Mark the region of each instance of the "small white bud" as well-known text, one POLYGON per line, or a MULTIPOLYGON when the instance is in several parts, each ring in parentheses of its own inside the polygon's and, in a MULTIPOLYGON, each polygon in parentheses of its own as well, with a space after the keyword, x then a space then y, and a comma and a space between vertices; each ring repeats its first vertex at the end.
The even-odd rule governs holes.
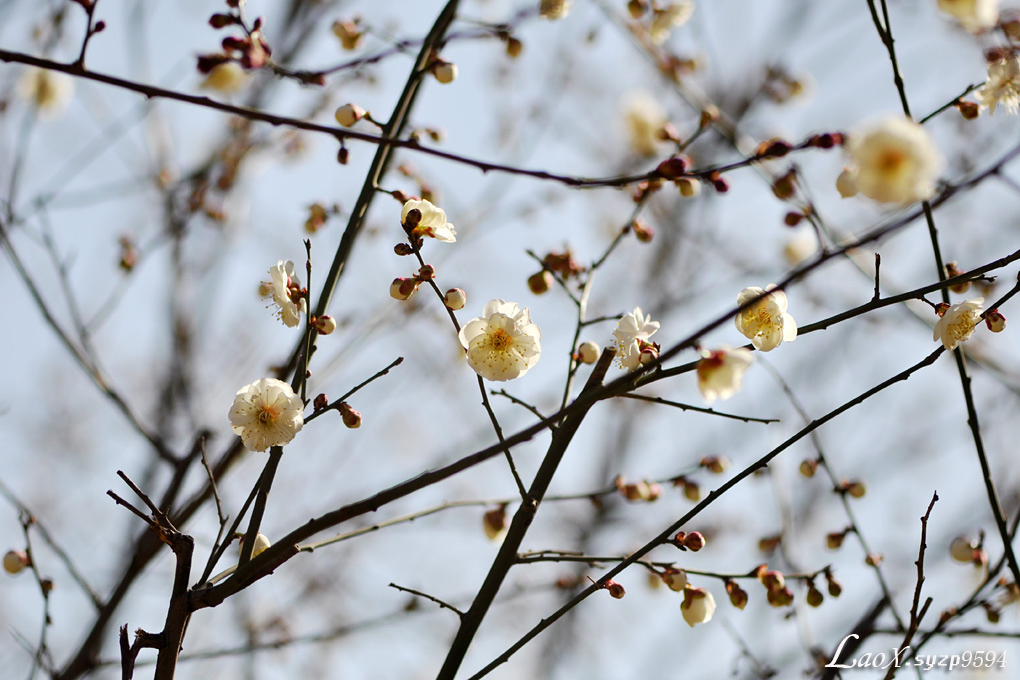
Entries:
POLYGON ((344 127, 351 127, 366 115, 366 111, 358 105, 352 103, 348 103, 340 107, 336 110, 335 117, 338 123, 344 127))
POLYGON ((443 84, 448 84, 452 82, 457 78, 458 72, 457 65, 449 62, 438 62, 433 68, 433 74, 437 81, 443 84))
POLYGON ((458 310, 463 309, 466 304, 466 292, 459 288, 452 288, 445 293, 444 300, 446 307, 452 310, 458 310))
POLYGON ((592 364, 597 361, 601 353, 601 349, 599 345, 592 341, 587 341, 578 346, 577 357, 582 364, 592 364))

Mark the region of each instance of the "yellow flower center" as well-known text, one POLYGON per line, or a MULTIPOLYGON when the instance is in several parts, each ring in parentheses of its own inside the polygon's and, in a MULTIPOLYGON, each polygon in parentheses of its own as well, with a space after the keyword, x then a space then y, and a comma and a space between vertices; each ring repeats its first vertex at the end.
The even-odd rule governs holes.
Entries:
POLYGON ((490 336, 490 343, 493 351, 501 353, 507 352, 513 346, 513 339, 504 329, 496 329, 490 336))
POLYGON ((907 159, 907 155, 898 149, 886 149, 880 156, 878 160, 877 166, 880 172, 889 175, 897 174, 902 168, 907 159))
POLYGON ((261 424, 274 424, 280 415, 280 409, 276 407, 267 405, 262 405, 258 414, 258 419, 261 424))

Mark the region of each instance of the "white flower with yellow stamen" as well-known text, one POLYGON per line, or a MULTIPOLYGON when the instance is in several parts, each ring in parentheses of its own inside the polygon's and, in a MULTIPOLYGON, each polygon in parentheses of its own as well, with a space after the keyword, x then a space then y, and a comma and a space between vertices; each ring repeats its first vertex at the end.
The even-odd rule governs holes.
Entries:
POLYGON ((934 326, 933 340, 941 340, 945 348, 950 351, 954 350, 962 343, 970 338, 976 326, 981 320, 984 298, 980 297, 950 306, 934 326))
POLYGON ((467 350, 467 360, 470 367, 483 378, 495 381, 505 381, 520 377, 539 362, 541 350, 541 333, 539 327, 532 322, 528 308, 520 309, 516 303, 495 299, 486 304, 481 316, 467 323, 459 333, 460 344, 467 350))
POLYGON ((851 135, 846 145, 852 168, 850 178, 854 190, 876 201, 884 203, 908 203, 929 198, 935 192, 935 182, 944 162, 931 137, 922 126, 903 117, 889 117, 872 125, 861 132, 851 135))
MULTIPOLYGON (((776 290, 737 314, 735 318, 735 324, 738 330, 751 341, 753 346, 760 351, 772 351, 784 341, 791 342, 797 337, 797 326, 792 316, 786 313, 788 303, 785 294, 781 291, 776 290)), ((748 287, 741 291, 737 300, 738 305, 742 305, 775 288, 774 284, 770 284, 764 289, 757 287, 748 287)))
POLYGON ((617 359, 620 366, 628 370, 632 370, 638 367, 642 362, 642 354, 651 357, 647 350, 656 346, 648 340, 660 327, 659 323, 651 320, 650 316, 644 314, 640 307, 636 307, 632 312, 623 316, 618 323, 613 333, 618 349, 617 359))
POLYGON ((456 242, 456 232, 453 224, 447 222, 446 212, 426 200, 408 200, 403 206, 401 216, 401 222, 406 223, 408 215, 411 210, 419 210, 420 218, 412 232, 419 236, 427 236, 443 242, 456 242))
POLYGON ((275 265, 269 268, 269 272, 271 281, 262 283, 261 292, 266 296, 271 296, 278 309, 277 316, 287 327, 295 327, 299 325, 307 309, 306 299, 300 293, 300 282, 296 275, 294 262, 281 260, 275 265))
POLYGON ((997 104, 1001 104, 1008 114, 1016 115, 1020 110, 1020 59, 1014 54, 1005 59, 990 63, 988 67, 988 74, 986 83, 975 92, 975 97, 982 108, 987 108, 990 115, 994 114, 997 104))
POLYGON ((245 447, 250 450, 263 451, 273 446, 281 446, 290 442, 303 427, 303 404, 289 384, 278 379, 264 378, 243 387, 237 392, 229 414, 233 432, 240 436, 245 447))

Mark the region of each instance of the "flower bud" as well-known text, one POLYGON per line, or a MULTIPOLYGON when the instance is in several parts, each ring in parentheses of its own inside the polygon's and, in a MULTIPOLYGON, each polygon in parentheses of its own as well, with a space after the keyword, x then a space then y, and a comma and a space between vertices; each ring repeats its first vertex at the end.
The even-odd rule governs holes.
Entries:
POLYGON ((614 581, 610 580, 605 583, 604 586, 613 598, 620 599, 624 597, 626 593, 622 585, 614 581))
POLYGON ((795 175, 794 171, 790 171, 777 179, 772 185, 772 189, 775 196, 781 200, 788 200, 795 194, 795 175))
POLYGON ((789 588, 784 587, 782 588, 770 589, 767 594, 767 600, 770 605, 774 607, 782 607, 791 604, 793 600, 793 593, 789 588))
POLYGON ((654 229, 645 222, 637 218, 632 224, 632 230, 637 240, 642 243, 648 243, 652 241, 654 237, 654 229))
POLYGON ((645 343, 640 352, 639 359, 640 364, 645 365, 653 362, 657 360, 659 356, 659 348, 658 344, 652 343, 645 343))
POLYGON ((840 548, 846 536, 846 531, 840 531, 836 532, 831 532, 827 534, 826 543, 827 548, 831 550, 836 550, 840 548))
POLYGON ((696 482, 685 480, 682 483, 684 496, 689 500, 693 502, 698 502, 700 499, 700 487, 696 482))
POLYGON ((342 402, 339 408, 340 414, 344 425, 349 429, 355 429, 360 428, 362 421, 362 417, 361 413, 350 406, 345 402, 342 402))
POLYGON ((337 327, 337 323, 335 319, 327 314, 316 318, 313 324, 317 332, 321 335, 328 335, 335 331, 337 327))
POLYGON ((666 584, 669 589, 678 592, 683 592, 688 582, 686 574, 683 570, 671 567, 667 567, 660 575, 662 582, 666 584))
POLYGON ((727 579, 725 586, 731 603, 735 607, 742 610, 746 605, 748 601, 748 595, 736 582, 731 579, 727 579))
POLYGON ((786 226, 793 227, 797 226, 804 218, 804 214, 799 212, 791 211, 785 214, 784 219, 784 223, 786 226))
POLYGON ((950 554, 953 560, 963 563, 971 563, 974 558, 974 554, 978 547, 977 543, 967 537, 959 536, 952 541, 950 548, 950 554))
POLYGON ((883 554, 875 553, 871 553, 866 555, 865 562, 868 566, 874 567, 880 565, 884 558, 883 554))
POLYGON ((444 294, 444 303, 446 307, 452 310, 458 310, 463 309, 466 304, 466 292, 459 288, 451 288, 444 294))
POLYGON ((396 279, 391 283, 390 292, 391 297, 398 300, 408 300, 417 290, 419 282, 415 279, 401 277, 396 279))
POLYGON ((716 122, 720 119, 720 113, 717 107, 710 104, 703 109, 700 115, 699 126, 703 128, 708 126, 716 122))
POLYGON ((592 364, 596 362, 601 354, 601 349, 599 345, 592 341, 586 341, 579 346, 577 352, 577 359, 580 363, 587 364, 592 364))
POLYGON ((336 20, 332 26, 333 33, 340 39, 343 49, 350 51, 355 50, 359 45, 363 36, 356 23, 351 21, 341 22, 336 20))
POLYGON ((825 575, 828 585, 828 592, 831 597, 838 598, 842 591, 842 586, 829 572, 825 575))
POLYGON ((543 294, 548 291, 554 282, 552 274, 548 270, 543 270, 528 278, 527 284, 532 293, 539 295, 543 294))
POLYGON ((691 177, 682 177, 674 181, 681 195, 686 198, 692 198, 700 195, 701 189, 701 183, 697 178, 691 177))
POLYGON ((853 171, 849 168, 844 168, 836 180, 836 188, 842 198, 851 198, 857 195, 858 191, 857 189, 853 171))
POLYGON ((986 612, 986 618, 989 623, 994 624, 999 623, 1000 617, 1000 612, 994 605, 989 602, 984 602, 982 606, 983 606, 986 612))
POLYGON ((663 161, 657 166, 656 171, 659 175, 669 180, 674 180, 682 176, 690 166, 690 160, 684 156, 679 155, 670 158, 663 161))
MULTIPOLYGON (((253 546, 251 556, 253 559, 272 545, 266 536, 260 532, 257 532, 253 546)), ((243 534, 238 534, 238 536, 241 540, 239 544, 239 552, 243 552, 245 535, 243 534)))
POLYGON ((629 0, 627 4, 627 10, 632 19, 640 19, 646 11, 648 7, 647 0, 629 0))
POLYGON ((395 244, 394 249, 394 253, 399 256, 408 256, 414 253, 413 249, 408 243, 403 242, 395 244))
POLYGON ((823 603, 824 597, 822 593, 817 589, 813 583, 811 583, 806 597, 807 604, 812 607, 818 607, 823 603))
MULTIPOLYGON (((953 278, 965 273, 965 271, 959 268, 956 262, 950 262, 945 264, 945 271, 947 278, 953 278)), ((970 288, 971 282, 969 281, 965 281, 960 283, 950 286, 950 291, 961 294, 966 292, 970 288)))
POLYGON ((843 489, 852 497, 858 499, 863 497, 866 493, 866 488, 863 482, 858 480, 854 480, 844 484, 843 489))
POLYGON ((6 572, 13 575, 18 573, 30 565, 29 557, 25 551, 17 550, 12 549, 5 553, 3 560, 3 567, 6 572))
POLYGON ((963 100, 958 100, 955 104, 961 115, 966 120, 973 120, 979 117, 980 112, 980 108, 977 103, 963 100))
POLYGON ((696 624, 710 621, 716 608, 716 604, 714 598, 710 592, 701 588, 688 587, 684 593, 684 601, 681 606, 681 611, 684 619, 692 629, 696 624))
POLYGON ((338 151, 337 158, 338 163, 342 165, 346 165, 349 160, 349 151, 346 147, 342 146, 338 151))
POLYGON ((770 591, 783 589, 785 586, 785 579, 783 573, 777 570, 767 570, 759 576, 759 579, 766 589, 770 591))
POLYGON ((313 409, 316 411, 320 411, 324 409, 328 406, 329 402, 327 395, 324 393, 320 393, 314 398, 313 403, 313 409))
POLYGON ((336 110, 335 117, 338 123, 344 127, 351 127, 366 115, 366 111, 358 105, 352 103, 348 103, 340 107, 336 110))
POLYGON ((1006 319, 997 308, 994 308, 985 313, 985 322, 986 326, 991 332, 998 333, 1004 330, 1006 323, 1006 319))
POLYGON ((458 74, 458 70, 456 64, 443 61, 437 61, 432 68, 432 72, 436 80, 443 84, 448 84, 454 81, 458 74))
POLYGON ((799 470, 802 475, 807 478, 812 478, 815 474, 819 463, 817 459, 805 459, 800 463, 799 470))
POLYGON ((506 54, 511 58, 517 58, 521 53, 523 49, 523 43, 518 39, 513 37, 509 37, 506 42, 506 54))
POLYGON ((724 456, 712 456, 702 458, 699 464, 714 474, 722 474, 729 467, 730 463, 728 459, 724 456))
POLYGON ((683 547, 696 553, 706 546, 706 540, 700 532, 695 531, 686 535, 683 540, 683 547))
POLYGON ((501 540, 505 534, 507 529, 507 522, 505 506, 500 507, 486 512, 483 517, 483 524, 486 536, 492 541, 501 540))

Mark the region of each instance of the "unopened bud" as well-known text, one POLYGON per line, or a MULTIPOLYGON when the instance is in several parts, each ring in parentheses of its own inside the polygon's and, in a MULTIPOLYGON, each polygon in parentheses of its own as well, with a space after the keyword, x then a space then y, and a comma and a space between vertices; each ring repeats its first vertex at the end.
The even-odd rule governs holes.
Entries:
POLYGON ((950 548, 950 554, 953 560, 963 563, 969 563, 973 561, 975 552, 978 548, 977 543, 966 537, 959 536, 952 541, 950 548))
POLYGON ((966 120, 973 120, 979 117, 980 112, 980 108, 977 103, 963 100, 958 100, 955 105, 962 117, 966 120))
POLYGON ((692 502, 698 502, 700 499, 700 487, 695 481, 684 480, 683 485, 683 492, 685 497, 692 502))
POLYGON ((518 38, 511 37, 506 40, 506 54, 511 58, 517 58, 521 53, 523 49, 523 44, 518 38))
POLYGON ((844 491, 852 497, 858 499, 863 497, 866 492, 866 488, 863 482, 856 480, 848 482, 844 482, 841 486, 841 490, 844 491))
POLYGON ((997 624, 1000 620, 1000 611, 995 606, 988 602, 984 602, 983 607, 985 608, 987 621, 992 624, 997 624))
POLYGON ((682 570, 671 567, 667 567, 660 575, 662 582, 666 584, 670 590, 677 592, 683 592, 688 582, 686 573, 682 570))
POLYGON ((701 111, 699 125, 703 128, 708 126, 719 120, 720 114, 718 108, 713 105, 708 105, 701 111))
MULTIPOLYGON (((965 271, 959 268, 956 262, 950 262, 945 264, 945 270, 947 278, 953 278, 965 273, 965 271)), ((969 289, 971 284, 970 281, 966 281, 950 286, 950 291, 957 293, 964 293, 969 289)))
POLYGON ((592 364, 596 362, 601 354, 601 349, 599 345, 592 341, 587 341, 578 346, 577 359, 580 363, 587 364, 592 364))
POLYGON ((784 217, 784 222, 786 226, 793 227, 797 226, 803 219, 804 217, 803 213, 791 211, 786 213, 784 217))
POLYGON ((819 463, 817 459, 805 459, 800 463, 799 470, 802 475, 807 478, 812 478, 815 474, 819 463))
POLYGON ((646 344, 642 348, 639 357, 639 361, 642 366, 653 362, 657 360, 659 356, 659 348, 658 344, 646 344))
POLYGON ((350 406, 346 402, 342 402, 339 408, 340 414, 344 425, 350 429, 358 429, 362 424, 362 416, 359 411, 356 410, 350 406))
POLYGON ((834 598, 838 598, 842 592, 842 586, 829 572, 825 576, 827 581, 828 587, 827 589, 830 596, 834 598))
POLYGON ((349 160, 349 151, 346 147, 342 146, 338 151, 337 158, 338 163, 342 165, 346 165, 349 160))
POLYGON ((654 237, 654 229, 642 220, 636 219, 632 224, 632 230, 637 240, 642 243, 648 243, 652 241, 654 237))
POLYGON ((408 243, 403 242, 397 243, 394 247, 394 252, 399 256, 406 256, 410 255, 414 253, 414 250, 408 243))
POLYGON ((5 554, 3 560, 3 567, 6 572, 13 575, 18 573, 30 565, 29 557, 25 551, 11 549, 5 554))
POLYGON ((857 195, 858 192, 854 175, 854 171, 849 168, 844 168, 837 178, 836 183, 837 190, 842 198, 851 198, 857 195))
POLYGON ((846 536, 846 531, 841 531, 837 532, 831 532, 826 535, 826 547, 831 550, 836 550, 840 548, 846 536))
POLYGON ((448 84, 454 81, 458 74, 458 70, 456 64, 443 61, 437 61, 433 67, 432 72, 437 81, 443 84, 448 84))
POLYGON ((444 296, 444 303, 446 307, 452 310, 458 310, 463 309, 466 304, 466 292, 459 288, 454 288, 447 290, 444 296))
POLYGON ((435 278, 435 269, 432 265, 426 264, 419 268, 418 276, 419 280, 430 280, 435 278))
POLYGON ((528 286, 532 293, 539 295, 543 294, 548 291, 554 282, 552 274, 548 270, 542 270, 528 278, 527 282, 528 286))
POLYGON ((356 23, 349 21, 344 22, 336 21, 332 24, 332 29, 336 37, 340 39, 343 49, 350 51, 356 49, 359 45, 363 35, 356 23))
POLYGON ((604 587, 614 599, 620 599, 624 597, 626 593, 622 585, 614 581, 610 580, 605 583, 604 587))
POLYGON ((794 599, 793 592, 787 586, 783 588, 769 590, 767 594, 767 599, 770 605, 774 607, 781 607, 791 605, 794 599))
POLYGON ((316 411, 320 411, 324 409, 328 406, 329 402, 327 395, 324 393, 320 393, 314 398, 313 403, 313 409, 316 411))
POLYGON ((689 177, 682 177, 674 181, 681 195, 686 198, 692 198, 700 195, 701 189, 701 183, 697 178, 689 177))
POLYGON ((419 282, 415 279, 399 277, 393 280, 390 289, 390 294, 394 299, 401 300, 407 300, 416 292, 419 282))
POLYGON ((491 540, 499 540, 506 534, 507 522, 505 506, 501 506, 485 513, 483 519, 483 524, 486 536, 491 540))
POLYGON ((985 312, 985 323, 987 327, 991 332, 998 333, 1004 330, 1006 324, 1006 320, 1003 314, 996 308, 994 308, 985 312))
POLYGON ((684 175, 684 174, 690 166, 690 161, 686 156, 679 155, 670 158, 663 161, 657 166, 656 171, 659 175, 668 180, 674 180, 684 175))
POLYGON ((682 543, 683 547, 696 553, 706 546, 706 540, 700 532, 694 531, 685 536, 682 543))
POLYGON ((794 184, 795 173, 790 171, 778 179, 773 183, 772 188, 774 195, 781 200, 788 200, 794 195, 795 191, 795 182, 794 184))
POLYGON ((366 111, 361 107, 352 103, 348 103, 338 108, 335 113, 335 117, 338 123, 344 127, 351 127, 366 115, 366 111))
POLYGON ((783 589, 785 586, 785 579, 783 573, 777 570, 767 570, 759 576, 760 582, 764 585, 766 589, 770 591, 783 589))
POLYGON ((721 474, 729 467, 730 463, 726 457, 722 456, 711 456, 702 458, 700 462, 700 465, 715 474, 721 474))
POLYGON ((634 19, 640 19, 646 11, 648 6, 646 0, 629 0, 627 4, 627 9, 630 16, 634 19))
POLYGON ((726 591, 729 597, 731 604, 738 609, 744 609, 748 601, 748 595, 736 582, 731 579, 728 579, 725 584, 726 591))
POLYGON ((335 331, 337 327, 337 323, 334 318, 328 315, 325 315, 315 318, 314 325, 319 335, 328 335, 335 331))
POLYGON ((813 583, 809 587, 806 597, 807 604, 812 607, 818 607, 823 603, 824 597, 822 593, 817 589, 813 583))
MULTIPOLYGON (((251 557, 254 558, 272 546, 269 540, 265 535, 258 531, 253 544, 251 557)), ((244 534, 239 534, 240 541, 239 546, 240 551, 243 553, 245 536, 244 534)))

